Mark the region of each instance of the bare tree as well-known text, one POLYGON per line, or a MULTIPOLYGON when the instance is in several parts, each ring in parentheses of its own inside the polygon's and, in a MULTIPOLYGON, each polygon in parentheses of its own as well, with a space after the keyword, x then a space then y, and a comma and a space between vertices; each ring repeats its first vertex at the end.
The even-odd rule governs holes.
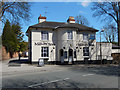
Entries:
POLYGON ((103 34, 107 42, 111 42, 112 43, 113 41, 114 43, 117 35, 117 29, 115 23, 114 24, 112 23, 108 24, 107 24, 103 27, 104 31, 104 34, 103 34))
POLYGON ((118 44, 120 47, 120 2, 98 2, 100 3, 97 2, 96 1, 91 9, 94 11, 93 17, 99 17, 99 19, 101 15, 103 21, 114 22, 117 24, 116 29, 117 27, 118 37, 118 44))
POLYGON ((88 22, 87 18, 83 17, 85 16, 79 15, 75 17, 76 24, 77 23, 84 25, 89 26, 89 22, 88 22))
POLYGON ((12 23, 12 21, 17 22, 15 23, 22 21, 20 20, 28 21, 30 17, 30 4, 27 2, 1 2, 0 5, 1 3, 0 8, 0 21, 4 22, 7 20, 5 19, 9 19, 12 23))

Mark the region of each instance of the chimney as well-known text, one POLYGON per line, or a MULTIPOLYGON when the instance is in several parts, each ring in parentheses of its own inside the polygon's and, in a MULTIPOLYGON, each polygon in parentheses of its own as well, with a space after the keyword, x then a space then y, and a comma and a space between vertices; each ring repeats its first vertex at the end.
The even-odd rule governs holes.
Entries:
POLYGON ((74 17, 70 16, 67 21, 69 23, 75 23, 75 21, 74 17))
POLYGON ((42 16, 41 17, 41 13, 40 16, 38 18, 38 22, 41 23, 45 21, 46 21, 46 17, 42 16))

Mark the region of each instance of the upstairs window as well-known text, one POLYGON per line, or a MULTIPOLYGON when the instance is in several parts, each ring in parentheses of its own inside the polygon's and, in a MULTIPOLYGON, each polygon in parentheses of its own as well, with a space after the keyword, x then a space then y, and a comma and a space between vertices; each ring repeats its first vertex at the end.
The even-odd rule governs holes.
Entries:
POLYGON ((68 35, 68 39, 73 39, 73 36, 72 31, 68 31, 67 33, 68 35))
POLYGON ((93 40, 95 39, 95 34, 90 34, 90 39, 93 40))
POLYGON ((83 56, 89 56, 89 47, 83 47, 83 56))
POLYGON ((88 41, 88 34, 84 33, 83 36, 83 41, 88 41))
POLYGON ((41 34, 41 40, 48 40, 49 38, 48 39, 49 36, 47 31, 42 31, 41 34))

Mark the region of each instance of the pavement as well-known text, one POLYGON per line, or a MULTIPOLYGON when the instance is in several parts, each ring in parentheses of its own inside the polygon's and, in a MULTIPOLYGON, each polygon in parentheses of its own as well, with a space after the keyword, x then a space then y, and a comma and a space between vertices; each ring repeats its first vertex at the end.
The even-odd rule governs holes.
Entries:
MULTIPOLYGON (((118 65, 46 65, 42 67, 37 67, 37 65, 32 65, 24 63, 20 63, 20 66, 18 65, 9 66, 9 61, 17 60, 19 58, 13 58, 15 59, 7 60, 2 62, 2 87, 4 88, 118 88, 119 82, 119 76, 118 71, 119 73, 118 65)), ((22 58, 23 60, 28 59, 26 58, 22 58)), ((113 90, 115 89, 111 89, 113 90)))
MULTIPOLYGON (((11 74, 15 74, 13 73, 17 74, 18 72, 18 74, 24 72, 25 73, 26 72, 27 73, 32 71, 37 72, 35 71, 39 72, 38 71, 44 72, 42 71, 53 71, 55 69, 59 70, 59 65, 45 65, 42 67, 37 66, 39 65, 33 65, 26 63, 15 63, 10 61, 15 61, 19 59, 17 58, 13 58, 13 59, 2 61, 2 67, 1 71, 2 69, 2 74, 5 75, 9 73, 9 76, 11 74)), ((26 60, 29 58, 26 58, 22 57, 21 60, 25 59, 23 60, 27 59, 26 60)))

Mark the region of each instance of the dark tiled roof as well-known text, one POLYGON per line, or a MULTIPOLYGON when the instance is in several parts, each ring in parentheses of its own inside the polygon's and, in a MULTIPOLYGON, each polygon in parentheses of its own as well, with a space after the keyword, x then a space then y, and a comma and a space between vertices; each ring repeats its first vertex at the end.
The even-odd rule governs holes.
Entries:
POLYGON ((63 25, 65 23, 52 22, 41 22, 43 23, 39 23, 31 26, 29 27, 33 27, 37 28, 41 27, 44 28, 42 27, 51 28, 55 28, 55 27, 63 25))
POLYGON ((69 27, 72 28, 76 28, 80 30, 84 30, 93 31, 97 32, 98 30, 95 29, 90 27, 85 26, 80 24, 74 23, 68 23, 54 22, 45 22, 47 21, 40 23, 30 26, 29 27, 27 31, 27 33, 30 27, 33 28, 31 27, 36 28, 54 28, 52 29, 63 28, 69 27))

